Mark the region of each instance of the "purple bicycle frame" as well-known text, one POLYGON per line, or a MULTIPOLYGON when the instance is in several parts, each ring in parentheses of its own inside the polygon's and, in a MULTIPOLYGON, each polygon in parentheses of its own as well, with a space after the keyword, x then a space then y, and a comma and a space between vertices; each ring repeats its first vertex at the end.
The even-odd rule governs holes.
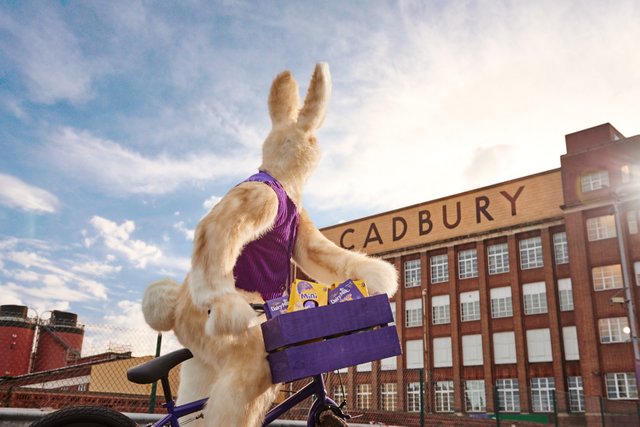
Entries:
MULTIPOLYGON (((317 398, 312 405, 308 413, 307 424, 308 427, 315 427, 315 416, 321 408, 332 406, 339 407, 332 399, 330 399, 327 395, 322 375, 314 375, 311 382, 281 403, 270 410, 265 416, 262 426, 267 426, 278 418, 283 414, 297 405, 312 395, 316 395, 317 398)), ((160 427, 170 423, 171 427, 179 427, 178 419, 201 410, 205 407, 208 398, 203 399, 176 406, 173 401, 169 401, 165 404, 168 414, 152 425, 155 427, 160 427)))

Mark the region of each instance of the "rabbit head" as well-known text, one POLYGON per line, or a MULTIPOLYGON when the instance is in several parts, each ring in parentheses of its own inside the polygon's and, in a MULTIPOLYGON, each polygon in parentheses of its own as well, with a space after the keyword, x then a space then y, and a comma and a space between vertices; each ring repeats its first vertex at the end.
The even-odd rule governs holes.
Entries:
POLYGON ((316 65, 303 106, 300 109, 298 85, 289 71, 285 71, 279 74, 272 83, 268 102, 272 128, 263 145, 262 164, 259 170, 264 170, 281 182, 295 202, 299 202, 303 185, 314 169, 320 157, 320 153, 316 138, 315 132, 321 125, 324 119, 331 91, 331 81, 328 64, 321 63, 316 65))

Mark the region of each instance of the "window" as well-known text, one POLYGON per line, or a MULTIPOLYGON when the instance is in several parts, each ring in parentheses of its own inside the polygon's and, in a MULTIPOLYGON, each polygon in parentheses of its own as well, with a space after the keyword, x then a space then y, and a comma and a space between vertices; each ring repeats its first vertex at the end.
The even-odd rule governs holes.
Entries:
POLYGON ((614 215, 607 215, 586 219, 587 233, 588 241, 596 241, 616 237, 616 228, 614 215))
POLYGON ((392 356, 387 358, 381 359, 380 368, 383 371, 397 370, 397 356, 392 356))
POLYGON ((479 291, 472 291, 470 292, 465 292, 460 294, 461 318, 462 321, 472 321, 480 319, 480 308, 479 291))
POLYGON ((478 275, 477 255, 477 251, 474 247, 474 249, 463 250, 458 253, 458 258, 459 278, 462 279, 477 277, 478 275))
POLYGON ((558 291, 560 311, 573 311, 574 307, 572 287, 572 283, 570 278, 563 279, 558 279, 558 291))
POLYGON ((550 331, 547 327, 543 329, 537 329, 527 330, 527 338, 528 358, 529 362, 545 362, 552 361, 552 353, 550 331))
POLYGON ((450 323, 450 299, 449 295, 441 295, 432 297, 432 324, 446 324, 450 323))
POLYGON ((445 412, 453 412, 454 392, 454 381, 437 381, 434 386, 435 390, 435 411, 440 413, 445 412))
POLYGON ((579 360, 579 349, 576 326, 568 326, 562 328, 562 333, 563 339, 565 360, 579 360))
POLYGON ((557 265, 569 263, 568 245, 566 232, 561 232, 553 234, 554 252, 555 261, 557 265))
POLYGON ((583 386, 582 381, 582 377, 578 376, 569 376, 567 380, 569 399, 569 408, 570 412, 585 412, 585 398, 583 386))
POLYGON ((341 385, 337 385, 333 387, 333 400, 339 405, 342 401, 346 401, 348 396, 346 387, 345 387, 341 385))
POLYGON ((604 170, 599 170, 581 176, 581 189, 583 193, 597 190, 603 188, 609 187, 609 178, 608 171, 604 170))
POLYGON ((418 259, 416 260, 409 260, 404 263, 405 287, 415 287, 420 286, 421 282, 420 265, 420 260, 418 259))
POLYGON ((448 254, 444 254, 440 255, 430 256, 431 283, 440 283, 449 281, 448 266, 448 254))
POLYGON ((406 369, 414 369, 423 368, 424 361, 423 354, 423 340, 406 340, 406 369))
POLYGON ((434 338, 433 341, 434 367, 452 367, 452 346, 451 337, 441 337, 439 338, 434 338))
POLYGON ((508 332, 499 332, 493 334, 494 356, 494 364, 504 364, 517 363, 515 341, 515 334, 512 330, 508 332))
POLYGON ((371 372, 372 370, 372 362, 365 362, 367 363, 358 364, 356 367, 356 371, 359 372, 371 372))
POLYGON ((531 392, 532 408, 533 412, 553 412, 553 402, 552 395, 555 390, 555 382, 553 377, 545 377, 541 378, 531 378, 531 392))
POLYGON ((629 399, 638 399, 636 378, 635 377, 635 373, 610 373, 606 375, 607 397, 612 400, 629 399))
POLYGON ((601 290, 623 288, 623 284, 621 266, 618 264, 614 265, 610 265, 592 268, 592 276, 595 290, 601 290))
POLYGON ((541 237, 534 237, 532 238, 526 239, 519 241, 520 255, 520 261, 521 269, 523 270, 543 267, 542 245, 541 241, 541 237))
POLYGON ((407 412, 420 412, 420 383, 416 382, 411 382, 407 384, 407 412))
POLYGON ((359 409, 371 409, 371 401, 372 393, 370 384, 357 384, 356 407, 359 409))
POLYGON ((634 261, 634 270, 636 285, 639 286, 640 286, 640 261, 636 261, 635 263, 634 261))
POLYGON ((380 397, 381 395, 381 409, 385 411, 396 411, 397 407, 397 387, 396 383, 383 383, 381 386, 380 397))
POLYGON ((503 243, 501 244, 491 245, 487 247, 488 266, 488 270, 490 275, 491 275, 509 272, 509 262, 508 243, 503 243))
POLYGON ((419 299, 411 299, 405 301, 405 327, 415 327, 422 326, 422 299, 418 298, 419 299))
POLYGON ((628 212, 627 213, 627 219, 628 229, 630 234, 638 234, 638 218, 640 214, 640 211, 630 211, 628 212))
POLYGON ((463 366, 474 366, 483 365, 482 342, 482 338, 480 334, 476 334, 472 335, 463 335, 462 338, 463 362, 463 366))
POLYGON ((395 325, 396 319, 396 303, 392 301, 390 303, 391 313, 392 311, 393 323, 391 324, 395 325))
POLYGON ((618 317, 614 318, 599 319, 598 323, 601 343, 617 343, 629 341, 630 334, 624 332, 624 328, 628 326, 628 322, 627 317, 618 317))
POLYGON ((484 380, 466 380, 465 383, 465 408, 466 412, 486 412, 486 398, 485 393, 484 380))
POLYGON ((511 289, 510 287, 502 287, 498 288, 493 288, 490 290, 491 302, 491 306, 492 318, 496 318, 509 317, 513 316, 512 302, 511 289))
POLYGON ((526 315, 540 314, 548 312, 546 294, 546 286, 544 282, 535 282, 537 283, 524 284, 523 287, 524 310, 526 315))
POLYGON ((496 386, 498 390, 498 398, 499 410, 503 412, 519 412, 520 408, 519 387, 517 378, 512 378, 508 379, 497 379, 496 386))

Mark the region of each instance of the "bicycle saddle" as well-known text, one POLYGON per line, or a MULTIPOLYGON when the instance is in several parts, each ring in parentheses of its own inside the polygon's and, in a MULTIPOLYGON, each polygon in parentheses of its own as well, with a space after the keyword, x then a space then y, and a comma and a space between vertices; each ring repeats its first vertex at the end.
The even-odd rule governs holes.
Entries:
POLYGON ((153 359, 149 361, 131 368, 127 372, 127 377, 129 381, 139 384, 147 384, 155 382, 162 378, 167 376, 170 370, 179 364, 193 357, 193 355, 190 350, 183 348, 153 359))

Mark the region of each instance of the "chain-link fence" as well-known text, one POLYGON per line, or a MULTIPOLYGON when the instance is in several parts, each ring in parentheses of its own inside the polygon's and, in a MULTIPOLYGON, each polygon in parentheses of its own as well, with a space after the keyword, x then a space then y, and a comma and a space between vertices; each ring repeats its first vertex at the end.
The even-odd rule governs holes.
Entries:
MULTIPOLYGON (((584 396, 580 377, 569 377, 564 387, 566 392, 557 392, 553 378, 536 378, 523 385, 516 378, 496 380, 495 384, 486 385, 483 378, 455 381, 448 375, 414 369, 399 369, 397 358, 389 358, 326 374, 326 385, 329 395, 338 403, 344 402, 355 423, 395 426, 461 426, 465 425, 530 426, 549 425, 570 426, 591 425, 614 426, 640 426, 640 409, 636 396, 618 388, 605 391, 615 395, 584 396)), ((127 412, 161 412, 163 390, 161 386, 132 384, 126 380, 126 372, 129 368, 180 347, 172 333, 160 337, 145 325, 125 326, 80 324, 59 314, 45 321, 23 317, 8 316, 0 317, 0 406, 19 408, 57 408, 85 405, 104 406, 127 412)), ((304 419, 312 401, 308 400, 287 413, 283 418, 304 419)), ((284 399, 305 384, 301 381, 283 385, 280 399, 284 399)), ((179 372, 177 368, 170 375, 171 390, 178 391, 179 372)))

